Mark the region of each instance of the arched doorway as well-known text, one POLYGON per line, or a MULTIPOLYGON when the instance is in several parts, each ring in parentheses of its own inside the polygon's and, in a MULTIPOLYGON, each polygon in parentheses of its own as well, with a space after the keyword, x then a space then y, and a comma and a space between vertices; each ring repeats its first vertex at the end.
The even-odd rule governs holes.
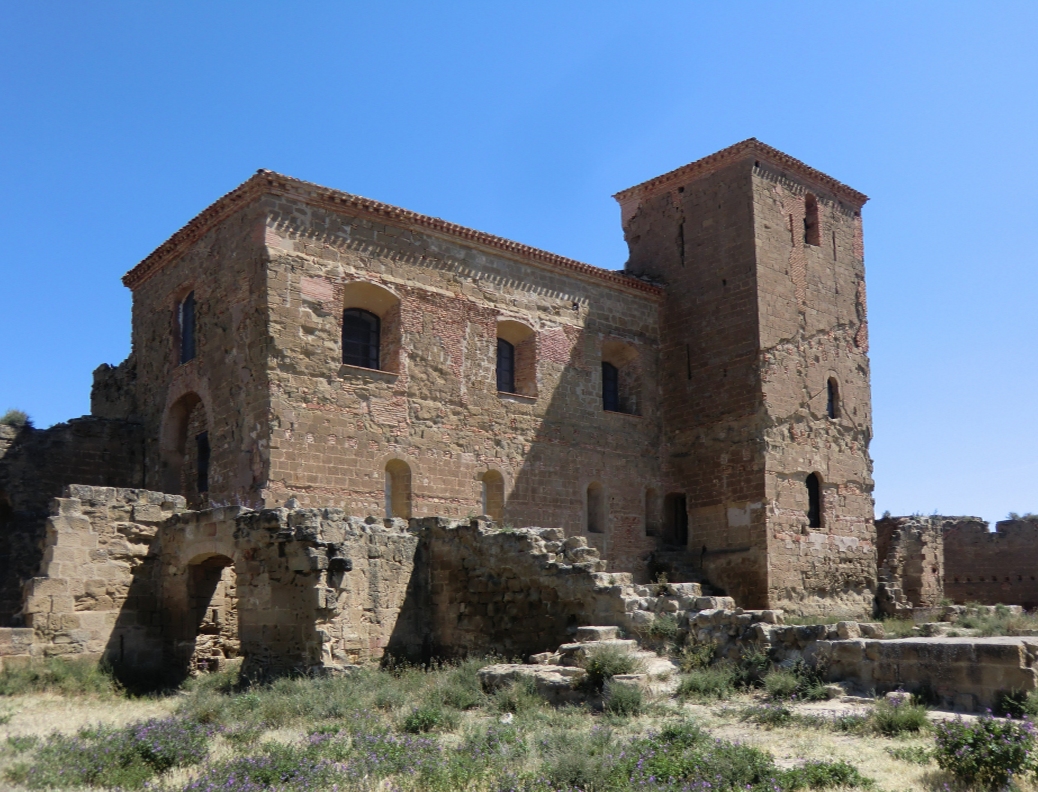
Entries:
POLYGON ((213 555, 193 561, 188 567, 187 576, 189 619, 193 631, 191 651, 188 663, 188 670, 191 674, 220 670, 228 659, 237 657, 240 649, 237 599, 237 581, 232 559, 221 555, 213 555))
POLYGON ((201 398, 194 392, 183 395, 172 405, 166 419, 163 436, 163 487, 166 492, 181 494, 186 498, 190 507, 201 508, 207 503, 210 486, 210 462, 211 448, 207 413, 201 398))

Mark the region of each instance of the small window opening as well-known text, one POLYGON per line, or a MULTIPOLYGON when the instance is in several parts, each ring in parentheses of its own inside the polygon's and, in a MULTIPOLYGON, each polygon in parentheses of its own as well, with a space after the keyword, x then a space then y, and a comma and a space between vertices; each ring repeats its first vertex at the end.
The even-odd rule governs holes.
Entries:
POLYGON ((816 528, 822 528, 822 501, 821 484, 819 476, 814 473, 807 475, 806 484, 809 504, 807 512, 809 527, 816 528))
POLYGON ((497 390, 504 393, 516 393, 515 376, 515 347, 507 341, 498 337, 497 342, 497 366, 496 370, 497 390))
POLYGON ((685 548, 688 544, 688 525, 687 498, 684 493, 670 493, 664 497, 664 514, 663 541, 666 545, 685 548))
POLYGON ((839 417, 839 387, 835 378, 829 378, 827 385, 827 414, 830 419, 835 419, 839 417))
POLYGON ((816 246, 820 245, 820 236, 819 213, 817 200, 813 194, 807 193, 805 200, 804 237, 804 242, 809 245, 816 246))
POLYGON ((398 518, 409 519, 412 515, 412 479, 410 467, 403 461, 394 459, 388 462, 385 469, 385 508, 387 518, 398 518))
POLYGON ((593 482, 588 486, 586 499, 587 515, 587 533, 605 533, 607 520, 604 488, 599 482, 593 482))
POLYGON ((363 309, 351 308, 343 311, 342 338, 342 352, 344 364, 373 369, 380 369, 380 317, 363 309))
POLYGON ((178 316, 180 335, 180 364, 193 360, 196 354, 195 331, 195 321, 196 309, 194 293, 190 292, 179 305, 178 316))
POLYGON ((607 411, 620 412, 619 384, 619 371, 617 367, 612 364, 604 361, 601 365, 602 371, 603 410, 607 411))
POLYGON ((199 494, 208 493, 209 487, 210 446, 207 430, 196 436, 197 460, 197 490, 199 494))
POLYGON ((678 249, 680 266, 684 267, 686 262, 685 241, 685 228, 683 220, 679 225, 678 234, 678 249))

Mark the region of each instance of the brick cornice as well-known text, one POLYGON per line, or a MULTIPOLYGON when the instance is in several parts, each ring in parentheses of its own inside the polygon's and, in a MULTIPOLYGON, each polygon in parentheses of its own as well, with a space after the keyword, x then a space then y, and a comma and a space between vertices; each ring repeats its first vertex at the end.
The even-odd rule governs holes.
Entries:
POLYGON ((265 195, 283 196, 334 212, 367 217, 400 226, 422 230, 501 251, 520 261, 585 276, 612 286, 656 296, 662 295, 662 288, 615 271, 603 269, 523 244, 426 215, 265 170, 261 170, 248 180, 210 205, 132 269, 124 275, 122 281, 132 291, 172 260, 181 255, 204 234, 231 215, 265 195))
POLYGON ((623 206, 648 199, 740 161, 752 158, 765 161, 781 169, 794 174, 806 181, 824 188, 837 197, 859 208, 868 200, 867 196, 793 157, 754 138, 750 138, 701 159, 616 193, 613 197, 623 206))

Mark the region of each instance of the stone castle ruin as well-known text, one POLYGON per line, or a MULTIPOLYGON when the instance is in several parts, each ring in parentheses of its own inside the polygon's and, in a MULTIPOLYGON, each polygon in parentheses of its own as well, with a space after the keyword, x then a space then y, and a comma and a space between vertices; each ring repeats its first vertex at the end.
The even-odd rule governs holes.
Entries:
POLYGON ((934 598, 934 576, 906 556, 927 547, 926 565, 953 568, 936 536, 874 524, 869 442, 872 434, 861 209, 867 197, 783 153, 752 139, 616 194, 630 255, 623 271, 605 270, 444 221, 263 170, 214 202, 122 278, 133 294, 132 351, 126 362, 95 371, 90 415, 44 430, 0 426, 0 649, 5 660, 77 653, 139 668, 209 669, 240 655, 250 673, 331 668, 397 654, 426 657, 482 651, 529 656, 564 642, 580 624, 642 629, 661 613, 757 613, 738 625, 776 624, 776 611, 868 617, 879 603, 901 609, 917 576, 920 605, 934 598), (672 583, 663 594, 646 585, 662 571, 672 583))

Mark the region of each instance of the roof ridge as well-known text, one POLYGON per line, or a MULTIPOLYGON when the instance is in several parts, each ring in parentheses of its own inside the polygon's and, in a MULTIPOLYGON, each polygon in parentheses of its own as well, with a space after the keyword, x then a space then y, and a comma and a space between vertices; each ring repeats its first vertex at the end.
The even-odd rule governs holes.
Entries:
POLYGON ((661 288, 632 277, 619 270, 608 270, 511 240, 407 209, 331 188, 266 169, 259 169, 253 176, 209 205, 122 277, 123 284, 132 289, 143 282, 217 223, 262 195, 274 192, 316 203, 330 208, 345 207, 363 213, 388 218, 489 247, 544 265, 559 268, 612 283, 617 286, 652 294, 662 294, 661 288), (315 196, 299 195, 298 187, 317 192, 315 196))

